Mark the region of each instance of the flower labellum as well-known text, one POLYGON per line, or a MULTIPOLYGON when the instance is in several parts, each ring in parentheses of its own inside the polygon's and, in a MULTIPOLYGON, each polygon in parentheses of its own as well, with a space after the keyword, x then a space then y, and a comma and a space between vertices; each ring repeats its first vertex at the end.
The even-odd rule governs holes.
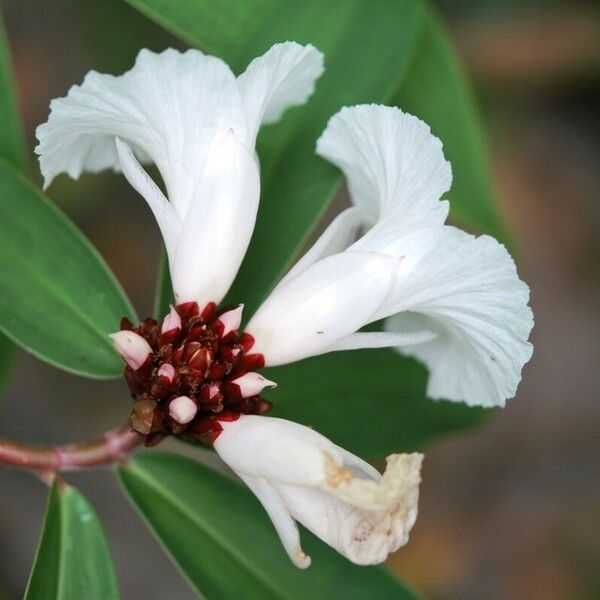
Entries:
POLYGON ((49 121, 37 128, 38 154, 46 188, 63 171, 75 179, 84 171, 96 172, 107 169, 122 171, 132 186, 147 202, 155 217, 165 241, 176 301, 179 305, 192 300, 203 306, 212 301, 220 303, 232 282, 246 251, 254 227, 260 192, 259 169, 254 148, 260 124, 276 122, 287 108, 304 103, 313 92, 316 82, 323 70, 323 55, 312 46, 286 42, 274 46, 262 56, 252 61, 244 73, 236 77, 224 61, 193 49, 181 53, 172 49, 157 53, 141 50, 132 69, 118 77, 90 71, 81 85, 72 87, 66 97, 52 101, 49 121), (143 164, 152 162, 157 166, 166 189, 166 196, 143 168, 143 164))
POLYGON ((527 341, 533 324, 528 287, 518 277, 515 265, 505 248, 489 235, 475 237, 445 223, 449 203, 439 199, 450 187, 452 177, 450 166, 443 156, 441 142, 433 136, 424 122, 395 108, 373 105, 345 108, 331 118, 317 145, 317 153, 340 167, 347 177, 353 207, 340 214, 277 286, 248 323, 247 329, 255 338, 255 350, 264 355, 267 366, 283 364, 329 351, 392 346, 400 353, 416 357, 430 369, 427 395, 474 405, 501 406, 515 394, 523 366, 532 355, 532 345, 527 341), (360 332, 362 326, 386 318, 384 331, 360 332))
POLYGON ((196 51, 140 52, 132 69, 118 77, 91 72, 64 97, 52 102, 49 120, 37 129, 39 159, 46 186, 63 171, 76 179, 82 171, 120 170, 152 210, 166 245, 175 302, 161 323, 149 317, 136 326, 125 318, 111 340, 126 364, 123 372, 132 397, 131 425, 151 446, 170 434, 211 443, 221 458, 250 488, 266 509, 292 562, 303 569, 311 563, 300 544, 298 521, 355 564, 377 564, 406 542, 417 515, 421 454, 391 454, 384 474, 306 426, 262 415, 272 406, 261 394, 275 384, 257 371, 333 351, 390 347, 425 364, 429 371, 426 395, 472 405, 501 406, 514 394, 533 348, 528 340, 533 323, 528 290, 505 247, 487 235, 475 237, 445 223, 450 206, 442 197, 451 187, 452 173, 439 141, 426 124, 394 107, 366 105, 344 108, 332 117, 316 145, 317 154, 340 168, 347 180, 352 206, 341 213, 276 286, 242 330, 242 305, 219 308, 241 265, 254 228, 260 193, 259 163, 254 147, 260 125, 276 121, 287 108, 307 102, 323 69, 323 57, 313 46, 286 42, 274 46, 237 77, 223 61, 196 51), (151 178, 142 165, 152 162, 158 167, 166 193, 151 178), (364 326, 384 320, 379 330, 363 331, 364 326))

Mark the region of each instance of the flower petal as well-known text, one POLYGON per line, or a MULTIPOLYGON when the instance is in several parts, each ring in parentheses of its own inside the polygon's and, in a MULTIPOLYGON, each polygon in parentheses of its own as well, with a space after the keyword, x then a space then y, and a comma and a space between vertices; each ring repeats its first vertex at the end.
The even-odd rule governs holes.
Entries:
POLYGON ((394 347, 419 344, 431 341, 437 336, 432 331, 423 330, 403 333, 395 332, 357 332, 341 340, 331 347, 331 351, 394 347))
POLYGON ((223 61, 194 50, 183 52, 169 49, 158 54, 145 50, 140 51, 133 69, 118 77, 90 71, 81 86, 73 86, 66 97, 52 101, 48 122, 38 127, 36 132, 39 142, 36 151, 40 156, 40 164, 46 188, 57 174, 64 172, 76 179, 83 170, 96 172, 108 168, 119 170, 120 166, 114 142, 116 135, 128 143, 139 157, 156 163, 165 182, 169 198, 181 217, 185 214, 190 193, 195 187, 215 131, 233 128, 241 139, 245 140, 245 123, 240 95, 235 77, 223 61))
POLYGON ((237 473, 254 478, 260 478, 292 484, 320 486, 325 484, 324 452, 338 459, 338 463, 342 465, 342 459, 335 445, 316 431, 284 419, 252 415, 242 415, 237 420, 221 423, 223 430, 214 443, 214 448, 225 463, 237 473))
POLYGON ((126 178, 131 185, 147 202, 153 213, 158 224, 169 256, 173 256, 181 229, 181 221, 173 206, 140 164, 129 146, 117 137, 116 144, 120 164, 126 178))
POLYGON ((301 547, 299 530, 296 522, 290 514, 277 489, 266 479, 253 478, 238 474, 259 500, 265 509, 275 528, 285 549, 293 563, 299 568, 304 569, 311 565, 311 558, 305 554, 301 547))
POLYGON ((533 324, 532 312, 528 305, 529 289, 518 277, 515 265, 505 248, 494 239, 486 235, 476 238, 453 227, 445 226, 440 230, 439 240, 429 245, 429 249, 404 277, 400 276, 393 292, 388 299, 387 311, 402 312, 386 321, 386 330, 396 332, 430 330, 438 335, 432 341, 413 346, 401 346, 397 351, 417 358, 426 364, 430 371, 427 394, 431 397, 465 402, 470 405, 503 406, 506 399, 514 396, 523 366, 531 357, 533 347, 527 340, 533 324))
POLYGON ((238 139, 231 130, 213 144, 202 174, 193 192, 194 200, 187 211, 174 259, 170 260, 171 275, 177 303, 197 301, 201 307, 211 301, 219 303, 225 295, 236 275, 250 241, 256 218, 260 192, 260 186, 258 166, 252 153, 238 139))
POLYGON ((326 352, 336 343, 373 320, 373 316, 385 301, 394 284, 398 263, 396 258, 372 252, 352 252, 348 251, 320 260, 295 278, 287 279, 273 291, 250 321, 246 329, 256 338, 253 352, 263 353, 267 366, 283 364, 326 352))
POLYGON ((444 158, 440 140, 431 134, 429 127, 421 120, 396 108, 374 105, 361 105, 343 109, 331 118, 324 132, 317 142, 317 153, 338 166, 346 175, 353 203, 363 211, 366 223, 373 226, 377 221, 393 217, 401 222, 403 233, 419 227, 443 224, 448 214, 448 202, 438 200, 450 187, 452 178, 450 165, 444 158))
POLYGON ((264 55, 253 60, 238 80, 246 109, 249 139, 254 139, 261 123, 271 123, 277 121, 287 108, 305 103, 314 91, 316 81, 323 72, 323 54, 310 44, 303 46, 290 41, 272 46, 264 55))

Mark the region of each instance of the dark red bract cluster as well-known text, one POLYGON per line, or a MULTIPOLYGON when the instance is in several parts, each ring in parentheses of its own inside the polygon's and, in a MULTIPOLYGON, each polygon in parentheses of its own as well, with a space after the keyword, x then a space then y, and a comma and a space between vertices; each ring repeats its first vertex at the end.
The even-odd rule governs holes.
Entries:
POLYGON ((136 370, 128 364, 124 369, 124 375, 134 400, 131 418, 132 428, 146 436, 146 446, 155 444, 168 435, 186 436, 211 443, 221 430, 218 420, 235 420, 241 414, 261 414, 271 409, 271 404, 259 395, 244 397, 234 380, 265 365, 263 355, 249 352, 255 342, 251 335, 233 330, 226 332, 220 318, 228 309, 217 310, 213 302, 201 311, 196 302, 190 302, 173 307, 180 318, 181 326, 167 329, 153 318, 146 318, 136 327, 125 317, 121 323, 121 330, 134 332, 145 339, 152 351, 136 370), (183 396, 189 407, 189 398, 194 404, 195 417, 183 424, 174 418, 170 403, 183 396))

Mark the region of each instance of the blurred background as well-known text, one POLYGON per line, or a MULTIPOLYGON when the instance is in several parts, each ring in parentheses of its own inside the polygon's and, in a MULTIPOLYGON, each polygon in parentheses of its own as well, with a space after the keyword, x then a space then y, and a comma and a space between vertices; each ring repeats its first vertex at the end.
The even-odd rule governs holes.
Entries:
MULTIPOLYGON (((600 7, 597 2, 557 1, 444 0, 438 2, 479 100, 488 140, 494 182, 503 215, 516 242, 520 275, 531 287, 536 324, 533 335, 534 357, 526 367, 517 398, 480 428, 449 437, 427 448, 420 516, 408 545, 389 560, 393 569, 433 599, 600 599, 600 276, 600 7)), ((29 147, 34 148, 34 128, 47 119, 49 100, 62 95, 90 69, 119 74, 130 67, 140 46, 159 49, 185 46, 118 0, 2 0, 29 147)), ((128 292, 141 315, 150 314, 161 240, 149 211, 120 175, 83 176, 77 184, 61 176, 48 192, 96 244, 128 292)), ((57 443, 93 436, 119 422, 130 409, 124 382, 96 382, 70 376, 19 352, 0 423, 1 435, 57 443)), ((124 599, 194 598, 191 592, 121 494, 110 472, 78 473, 71 478, 93 501, 104 520, 124 599)), ((19 598, 23 592, 36 547, 46 500, 45 487, 30 474, 2 469, 0 479, 0 599, 19 598)), ((31 153, 32 178, 41 183, 36 161, 31 153)))

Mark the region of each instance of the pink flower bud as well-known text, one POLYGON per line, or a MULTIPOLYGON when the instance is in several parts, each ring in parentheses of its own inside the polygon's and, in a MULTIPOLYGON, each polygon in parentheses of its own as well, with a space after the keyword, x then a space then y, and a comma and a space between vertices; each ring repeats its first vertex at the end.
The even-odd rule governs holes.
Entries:
POLYGON ((167 363, 163 363, 159 368, 157 372, 158 377, 162 379, 164 378, 167 382, 167 383, 171 383, 174 379, 176 374, 175 368, 171 364, 167 363))
POLYGON ((240 397, 245 398, 257 395, 266 387, 277 387, 276 383, 267 379, 258 373, 254 372, 249 372, 229 382, 229 386, 236 388, 240 397))
POLYGON ((173 305, 170 305, 170 312, 164 319, 161 326, 161 333, 164 334, 168 332, 174 331, 181 330, 182 324, 181 318, 175 309, 173 305))
POLYGON ((206 402, 215 402, 221 399, 221 388, 219 384, 213 383, 214 384, 206 385, 202 390, 202 399, 206 402))
POLYGON ((230 333, 238 330, 241 324, 244 305, 240 304, 237 308, 225 312, 219 316, 215 323, 220 323, 223 329, 224 330, 220 333, 220 337, 225 337, 230 333))
POLYGON ((132 331, 124 330, 109 335, 116 350, 133 370, 138 370, 145 362, 149 355, 153 353, 152 349, 146 340, 138 334, 132 331))
POLYGON ((197 413, 197 405, 192 399, 186 396, 179 396, 171 401, 169 404, 169 416, 178 423, 183 425, 192 421, 197 413))

